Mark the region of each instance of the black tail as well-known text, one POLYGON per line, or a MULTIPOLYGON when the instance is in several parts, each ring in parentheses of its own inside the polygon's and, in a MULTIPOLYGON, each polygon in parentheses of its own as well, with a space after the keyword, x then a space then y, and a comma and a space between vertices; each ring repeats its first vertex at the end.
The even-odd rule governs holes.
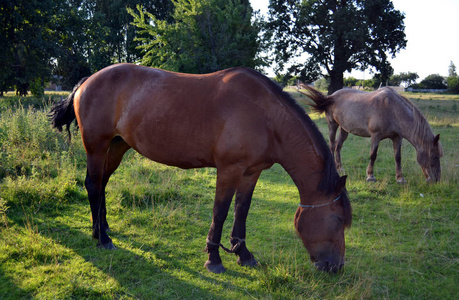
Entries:
POLYGON ((329 107, 332 103, 333 105, 333 100, 329 97, 325 95, 311 87, 300 83, 300 87, 305 89, 309 92, 308 93, 304 93, 300 91, 300 92, 308 97, 313 101, 314 101, 314 104, 309 104, 316 112, 321 113, 326 112, 328 105, 329 107))
POLYGON ((90 77, 86 77, 81 79, 73 89, 70 95, 65 99, 55 104, 54 105, 48 115, 50 119, 52 126, 61 132, 64 125, 66 125, 66 128, 69 135, 69 139, 71 139, 70 126, 72 122, 76 119, 74 108, 74 95, 78 88, 90 77))

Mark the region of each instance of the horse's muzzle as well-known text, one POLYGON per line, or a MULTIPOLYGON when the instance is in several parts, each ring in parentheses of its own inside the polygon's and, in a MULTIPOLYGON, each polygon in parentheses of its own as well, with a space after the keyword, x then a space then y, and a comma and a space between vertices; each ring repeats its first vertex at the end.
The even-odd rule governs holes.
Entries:
POLYGON ((327 261, 318 261, 314 263, 315 266, 318 270, 323 271, 329 272, 336 273, 340 270, 341 270, 344 265, 344 262, 340 263, 338 263, 327 261))

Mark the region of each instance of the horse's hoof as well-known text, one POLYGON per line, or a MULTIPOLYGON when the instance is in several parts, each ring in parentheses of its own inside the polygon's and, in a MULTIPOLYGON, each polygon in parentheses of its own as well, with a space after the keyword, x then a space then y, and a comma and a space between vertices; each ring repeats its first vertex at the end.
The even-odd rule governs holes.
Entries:
POLYGON ((218 264, 211 264, 210 261, 207 261, 204 266, 205 266, 208 271, 213 273, 218 274, 222 273, 226 271, 226 270, 222 263, 218 264))
POLYGON ((241 261, 240 258, 238 258, 237 263, 241 266, 251 267, 255 267, 259 266, 259 264, 257 260, 253 257, 250 259, 245 261, 241 261))
POLYGON ((376 182, 376 178, 372 175, 370 177, 369 175, 366 179, 367 182, 376 182))
POLYGON ((102 244, 98 243, 97 247, 101 249, 112 250, 116 250, 116 248, 111 241, 105 244, 102 244))
POLYGON ((399 179, 397 179, 397 183, 400 184, 405 184, 406 182, 407 181, 403 178, 399 179))

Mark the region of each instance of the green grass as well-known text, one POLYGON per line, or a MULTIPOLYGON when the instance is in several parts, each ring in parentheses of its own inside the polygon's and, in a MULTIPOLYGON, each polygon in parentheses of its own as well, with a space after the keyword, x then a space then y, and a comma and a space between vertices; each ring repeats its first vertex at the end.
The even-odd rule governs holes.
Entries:
MULTIPOLYGON (((365 183, 365 169, 368 162, 369 139, 350 136, 344 145, 342 159, 348 178, 347 186, 353 208, 354 224, 346 233, 346 266, 341 273, 333 275, 315 271, 293 227, 293 218, 298 202, 298 193, 291 180, 278 164, 263 173, 256 188, 247 226, 247 245, 261 264, 257 269, 237 266, 235 255, 221 254, 228 272, 218 275, 208 273, 203 266, 207 256, 203 251, 210 224, 216 173, 215 169, 183 170, 168 167, 149 161, 132 151, 127 153, 120 167, 113 176, 107 188, 108 219, 116 251, 100 250, 91 238, 90 211, 84 186, 85 156, 77 130, 70 145, 65 135, 51 131, 46 115, 52 97, 61 97, 47 94, 45 102, 32 98, 0 97, 0 299, 36 298, 41 299, 96 298, 115 299, 235 299, 276 299, 293 298, 316 299, 455 299, 459 293, 459 260, 458 225, 459 117, 453 107, 459 100, 443 98, 412 100, 429 118, 435 133, 440 133, 445 153, 442 163, 442 182, 433 186, 425 183, 412 146, 405 141, 402 152, 403 171, 408 184, 396 185, 392 147, 389 141, 382 141, 375 167, 376 183, 365 183)), ((233 218, 231 212, 225 224, 223 240, 227 246, 233 218)), ((323 116, 311 115, 326 137, 327 129, 323 116)))

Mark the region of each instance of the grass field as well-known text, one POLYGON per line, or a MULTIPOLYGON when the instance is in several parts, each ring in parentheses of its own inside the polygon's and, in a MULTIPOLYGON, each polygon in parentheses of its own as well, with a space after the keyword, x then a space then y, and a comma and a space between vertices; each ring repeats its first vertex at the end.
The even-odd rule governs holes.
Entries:
MULTIPOLYGON (((122 164, 112 177, 107 189, 107 206, 112 238, 117 251, 97 250, 95 241, 91 239, 90 211, 84 186, 85 156, 77 130, 70 145, 66 136, 52 131, 46 116, 50 104, 66 94, 47 94, 45 101, 8 95, 0 101, 0 299, 81 299, 299 299, 456 299, 459 294, 459 191, 458 187, 459 159, 459 97, 424 94, 407 94, 427 117, 435 133, 440 133, 445 153, 442 162, 442 181, 435 185, 425 184, 414 148, 405 141, 402 151, 402 163, 407 185, 395 184, 395 165, 390 141, 382 141, 375 167, 376 183, 365 183, 365 169, 368 162, 370 140, 349 135, 342 152, 344 168, 349 177, 347 186, 353 209, 353 225, 346 233, 346 265, 343 271, 334 275, 316 271, 293 227, 293 217, 298 204, 298 192, 285 171, 278 165, 262 173, 255 191, 247 226, 247 244, 261 265, 255 269, 237 266, 235 255, 221 254, 228 272, 218 275, 209 273, 203 266, 207 256, 204 250, 206 237, 210 224, 216 173, 215 169, 184 170, 163 166, 147 160, 132 151, 127 153, 122 164)), ((227 246, 233 218, 229 214, 222 236, 227 246)), ((328 130, 323 116, 311 115, 325 136, 328 130)), ((305 98, 292 92, 303 105, 305 98)))

